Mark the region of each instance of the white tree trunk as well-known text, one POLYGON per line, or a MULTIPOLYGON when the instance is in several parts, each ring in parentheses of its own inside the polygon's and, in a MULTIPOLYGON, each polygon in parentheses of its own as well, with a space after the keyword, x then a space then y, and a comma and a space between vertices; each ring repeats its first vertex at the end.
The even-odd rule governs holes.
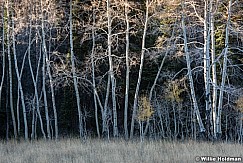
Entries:
POLYGON ((30 52, 31 46, 31 31, 32 25, 30 20, 30 30, 29 39, 28 56, 28 60, 31 74, 32 80, 34 87, 35 92, 35 96, 34 100, 35 98, 36 109, 39 117, 40 123, 41 131, 43 135, 44 139, 46 139, 46 135, 43 127, 43 123, 42 118, 40 112, 40 108, 39 99, 38 92, 37 83, 39 71, 39 67, 41 59, 41 53, 38 60, 38 65, 36 74, 36 78, 34 75, 34 74, 31 61, 30 54, 31 56, 31 50, 30 52))
POLYGON ((134 125, 137 112, 138 95, 139 93, 140 86, 142 75, 144 59, 145 49, 146 51, 145 47, 145 43, 147 31, 148 20, 149 4, 148 0, 146 0, 146 12, 144 28, 143 32, 142 43, 142 49, 141 53, 140 66, 139 70, 138 79, 136 87, 135 95, 134 96, 134 100, 133 109, 131 125, 130 136, 131 140, 133 137, 134 129, 134 125))
POLYGON ((77 105, 78 109, 79 122, 79 126, 80 138, 82 138, 84 136, 83 133, 82 115, 81 110, 80 101, 80 97, 78 87, 76 71, 75 64, 73 48, 73 41, 72 36, 73 38, 72 31, 72 0, 70 2, 70 13, 69 17, 70 27, 70 44, 71 56, 72 70, 74 85, 76 96, 77 105))
POLYGON ((204 9, 204 75, 205 91, 205 95, 206 113, 206 127, 208 135, 210 134, 210 126, 211 104, 210 86, 210 56, 209 52, 210 48, 210 27, 211 25, 209 21, 211 16, 209 12, 209 0, 204 0, 205 4, 204 9))
POLYGON ((0 87, 0 108, 1 106, 1 101, 3 85, 5 77, 5 61, 6 63, 5 58, 5 44, 4 46, 5 42, 5 27, 4 29, 5 24, 4 17, 5 19, 4 15, 4 11, 5 5, 4 3, 2 6, 2 14, 1 12, 2 20, 2 24, 3 28, 2 33, 2 75, 0 87))
MULTIPOLYGON (((184 18, 184 14, 183 12, 182 19, 182 26, 184 42, 184 53, 185 51, 187 65, 188 73, 190 87, 191 97, 193 102, 193 106, 196 114, 198 123, 199 123, 200 131, 202 133, 206 132, 205 131, 204 125, 203 125, 199 110, 197 100, 196 100, 194 87, 192 74, 191 69, 191 67, 190 62, 191 64, 190 57, 188 52, 187 41, 186 30, 184 18)), ((184 0, 182 3, 183 9, 184 11, 184 0)))
MULTIPOLYGON (((98 112, 97 101, 95 92, 96 92, 95 74, 95 67, 94 63, 95 51, 95 28, 94 30, 95 26, 95 13, 93 10, 93 19, 92 34, 92 49, 91 56, 92 72, 92 76, 93 92, 94 103, 95 109, 95 113, 96 127, 98 138, 100 138, 99 124, 98 117, 98 112)), ((101 110, 102 112, 104 111, 102 110, 101 110)))
POLYGON ((110 0, 107 0, 107 9, 108 33, 107 35, 108 39, 107 43, 108 45, 108 49, 109 67, 109 72, 111 80, 111 85, 112 99, 113 117, 113 136, 116 137, 118 136, 117 116, 116 103, 116 84, 113 67, 113 60, 111 54, 112 56, 112 52, 111 45, 112 47, 111 34, 112 30, 111 27, 112 23, 111 20, 111 16, 110 9, 111 11, 110 4, 110 0))
POLYGON ((8 0, 6 2, 7 21, 7 39, 8 55, 9 72, 9 90, 10 104, 10 108, 12 119, 13 126, 14 130, 14 137, 17 138, 17 132, 15 116, 14 112, 13 99, 13 90, 12 86, 13 88, 12 79, 12 68, 10 47, 10 17, 9 10, 10 6, 8 0))
POLYGON ((215 40, 214 33, 215 35, 214 28, 214 16, 212 4, 213 4, 212 0, 210 2, 210 11, 211 17, 210 21, 211 33, 211 60, 212 70, 211 68, 212 74, 212 85, 213 89, 212 100, 212 112, 213 130, 213 137, 216 138, 216 123, 217 105, 217 77, 216 70, 215 53, 215 40))
MULTIPOLYGON (((154 82, 150 90, 149 97, 149 101, 151 105, 152 101, 153 93, 155 87, 160 74, 164 64, 165 60, 166 59, 168 54, 170 50, 169 48, 168 50, 168 46, 170 46, 169 43, 170 45, 172 38, 173 40, 174 34, 174 30, 173 28, 172 36, 168 42, 167 49, 166 47, 166 52, 163 58, 158 71, 155 78, 154 82)), ((149 119, 147 119, 147 123, 145 129, 143 133, 144 133, 144 137, 146 135, 148 130, 149 124, 149 119)))
POLYGON ((222 77, 220 89, 218 105, 218 110, 216 122, 216 126, 217 138, 220 138, 222 133, 221 128, 221 115, 223 103, 223 98, 225 82, 226 77, 227 73, 227 61, 229 38, 229 30, 230 22, 231 12, 232 0, 229 1, 228 12, 228 16, 226 26, 225 42, 224 57, 223 64, 222 77))
POLYGON ((32 126, 31 130, 32 128, 31 133, 31 140, 34 140, 35 138, 36 133, 35 132, 35 116, 36 118, 35 113, 35 106, 33 106, 32 109, 32 121, 31 126, 32 126))
POLYGON ((107 120, 108 104, 109 99, 110 87, 110 81, 111 79, 109 74, 108 73, 108 78, 106 91, 106 95, 104 104, 104 108, 102 116, 102 134, 104 135, 109 133, 107 133, 109 129, 109 122, 107 120))
POLYGON ((243 135, 242 136, 243 132, 242 128, 243 130, 242 125, 243 127, 242 121, 243 115, 241 111, 238 116, 239 118, 239 123, 238 136, 238 143, 240 143, 242 144, 243 139, 242 141, 243 135))
POLYGON ((56 108, 55 95, 54 90, 53 81, 50 68, 51 67, 50 64, 49 58, 47 52, 46 42, 45 37, 46 33, 45 35, 44 24, 44 20, 43 9, 42 0, 41 1, 41 15, 42 19, 41 22, 42 44, 43 56, 45 55, 46 62, 47 66, 47 71, 49 79, 51 91, 52 103, 54 115, 55 127, 55 138, 57 141, 58 137, 58 130, 57 113, 56 108))
MULTIPOLYGON (((12 25, 13 33, 12 31, 13 47, 14 60, 15 64, 15 69, 17 77, 19 90, 20 91, 21 101, 23 111, 26 112, 26 108, 24 99, 24 95, 21 81, 21 76, 18 69, 17 59, 16 55, 15 40, 15 30, 14 32, 15 27, 14 18, 12 18, 12 25)), ((24 121, 26 121, 25 124, 26 122, 25 131, 25 138, 27 141, 28 137, 28 130, 27 119, 24 121)))
MULTIPOLYGON (((20 89, 18 84, 18 91, 17 95, 18 93, 17 104, 17 109, 16 107, 17 113, 17 129, 19 134, 20 132, 20 127, 21 129, 20 123, 21 125, 20 118, 19 108, 20 94, 19 96, 20 92, 20 89)), ((27 51, 26 51, 23 58, 22 63, 22 64, 20 71, 19 75, 20 73, 20 80, 22 78, 22 74, 24 69, 25 62, 27 54, 27 51)))
POLYGON ((129 27, 130 29, 129 24, 128 12, 129 8, 128 7, 129 5, 127 0, 125 2, 125 9, 126 25, 126 81, 125 96, 125 100, 124 117, 124 125, 125 135, 125 139, 128 139, 129 134, 128 131, 128 123, 127 125, 128 111, 129 95, 129 75, 130 71, 129 56, 129 27))
POLYGON ((46 73, 45 68, 46 64, 44 63, 46 63, 45 59, 46 61, 45 55, 43 55, 43 59, 42 72, 42 87, 44 102, 45 112, 46 118, 47 134, 49 140, 52 136, 50 130, 50 125, 49 112, 47 98, 45 83, 46 77, 45 79, 46 73))

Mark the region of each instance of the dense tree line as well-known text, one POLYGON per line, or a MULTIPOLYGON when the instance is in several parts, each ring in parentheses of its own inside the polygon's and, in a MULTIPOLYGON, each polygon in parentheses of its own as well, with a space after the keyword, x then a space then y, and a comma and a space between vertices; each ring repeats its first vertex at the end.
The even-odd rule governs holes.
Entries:
POLYGON ((57 139, 64 136, 78 136, 83 139, 90 136, 99 138, 122 137, 129 139, 136 137, 158 139, 206 139, 210 140, 243 141, 243 128, 242 124, 243 102, 242 89, 243 69, 243 2, 236 0, 196 0, 186 1, 142 0, 138 1, 128 0, 75 0, 71 1, 37 0, 5 0, 1 3, 0 43, 1 41, 0 57, 0 136, 4 139, 14 138, 35 139, 39 138, 50 139, 57 139))

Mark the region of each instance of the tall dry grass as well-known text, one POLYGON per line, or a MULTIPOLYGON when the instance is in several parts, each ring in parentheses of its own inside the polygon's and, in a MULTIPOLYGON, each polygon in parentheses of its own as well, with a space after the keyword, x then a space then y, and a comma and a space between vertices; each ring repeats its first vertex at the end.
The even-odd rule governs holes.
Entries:
POLYGON ((184 142, 152 141, 148 141, 143 143, 132 141, 127 142, 122 140, 111 141, 97 140, 87 140, 84 142, 77 139, 66 139, 55 142, 56 141, 47 141, 41 140, 33 142, 17 142, 13 141, 0 143, 0 163, 5 163, 75 163, 143 163, 180 162, 178 163, 189 162, 195 162, 195 156, 211 156, 215 157, 220 156, 230 156, 243 157, 243 145, 238 144, 215 143, 215 144, 204 142, 196 142, 192 141, 184 142))

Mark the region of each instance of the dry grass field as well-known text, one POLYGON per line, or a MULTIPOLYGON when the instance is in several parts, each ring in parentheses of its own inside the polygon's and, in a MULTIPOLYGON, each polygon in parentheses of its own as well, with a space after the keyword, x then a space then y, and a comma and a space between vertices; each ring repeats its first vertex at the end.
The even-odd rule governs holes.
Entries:
POLYGON ((172 162, 178 163, 189 162, 189 163, 196 162, 196 156, 209 156, 216 157, 218 156, 243 157, 243 146, 239 144, 221 143, 215 143, 215 144, 204 142, 196 142, 192 141, 186 142, 151 141, 144 142, 144 143, 119 140, 114 141, 94 140, 87 140, 83 142, 78 139, 64 139, 66 140, 52 141, 45 141, 41 140, 33 142, 0 142, 0 162, 3 163, 154 163, 159 163, 163 162, 167 163, 172 162))

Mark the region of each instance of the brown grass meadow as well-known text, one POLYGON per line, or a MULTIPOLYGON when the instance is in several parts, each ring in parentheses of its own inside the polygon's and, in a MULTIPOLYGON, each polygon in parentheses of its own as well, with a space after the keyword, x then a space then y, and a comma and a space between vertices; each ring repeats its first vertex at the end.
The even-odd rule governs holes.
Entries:
POLYGON ((159 163, 163 162, 167 163, 172 162, 172 163, 176 162, 180 163, 187 162, 191 163, 195 161, 196 156, 209 156, 216 157, 218 156, 243 157, 243 146, 239 144, 225 143, 214 143, 189 141, 185 142, 151 141, 146 141, 142 143, 138 141, 134 141, 114 140, 110 141, 98 140, 91 140, 81 141, 78 139, 65 139, 57 141, 47 141, 41 140, 33 142, 20 142, 12 141, 0 143, 0 162, 3 163, 154 163, 159 163))

